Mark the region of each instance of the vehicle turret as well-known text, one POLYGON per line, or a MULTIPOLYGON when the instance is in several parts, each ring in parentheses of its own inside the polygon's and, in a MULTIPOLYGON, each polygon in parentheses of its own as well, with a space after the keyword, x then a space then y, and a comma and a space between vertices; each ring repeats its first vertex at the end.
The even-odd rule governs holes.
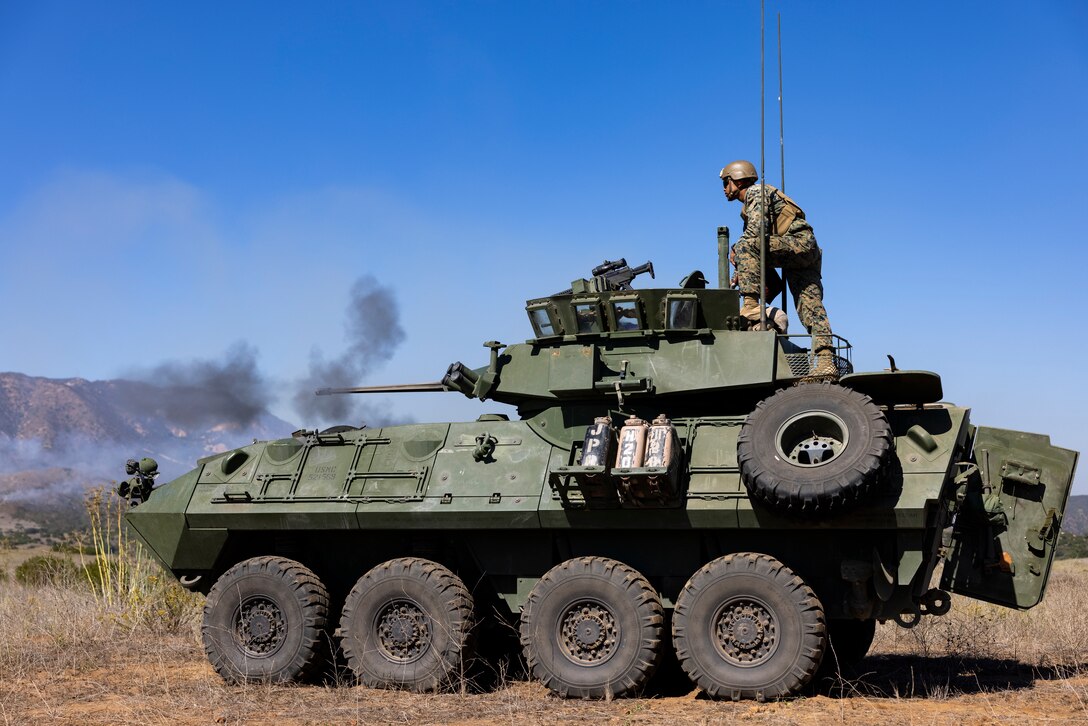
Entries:
MULTIPOLYGON (((770 392, 805 378, 811 369, 811 356, 806 346, 808 336, 787 336, 749 331, 745 320, 739 316, 739 293, 734 289, 708 288, 702 272, 694 271, 676 288, 634 289, 630 283, 641 272, 653 273, 652 262, 630 269, 623 258, 594 267, 591 277, 573 281, 571 287, 556 294, 528 300, 525 307, 534 337, 523 343, 507 345, 492 340, 483 344, 492 351, 488 365, 472 369, 460 362, 450 365, 440 382, 318 390, 318 395, 341 393, 370 393, 456 391, 469 397, 515 405, 524 418, 554 406, 592 405, 639 408, 639 401, 652 397, 656 406, 664 405, 678 413, 727 413, 744 409, 770 392)), ((852 373, 849 342, 836 336, 836 358, 841 374, 852 373)))

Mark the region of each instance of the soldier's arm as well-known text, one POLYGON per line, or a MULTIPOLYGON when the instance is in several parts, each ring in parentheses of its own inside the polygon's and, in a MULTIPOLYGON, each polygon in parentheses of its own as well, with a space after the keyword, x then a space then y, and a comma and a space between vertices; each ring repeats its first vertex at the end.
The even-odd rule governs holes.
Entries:
MULTIPOLYGON (((748 191, 746 196, 744 209, 746 216, 746 222, 744 230, 741 236, 744 240, 758 241, 760 226, 763 222, 764 218, 763 206, 760 192, 761 188, 759 185, 753 185, 748 191)), ((771 199, 767 199, 769 204, 771 199)))

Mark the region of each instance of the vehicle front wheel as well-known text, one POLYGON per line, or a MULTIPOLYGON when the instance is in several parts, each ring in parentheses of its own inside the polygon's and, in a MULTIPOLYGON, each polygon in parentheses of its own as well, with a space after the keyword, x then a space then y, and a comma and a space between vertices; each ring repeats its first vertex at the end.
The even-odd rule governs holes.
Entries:
POLYGON ((521 640, 529 670, 533 677, 562 697, 602 698, 628 695, 644 687, 660 661, 664 616, 658 594, 644 577, 633 568, 611 559, 600 557, 580 557, 561 563, 547 572, 532 590, 522 613, 521 640))
POLYGON ((363 685, 380 688, 399 688, 420 692, 447 689, 464 670, 471 655, 471 634, 473 623, 473 599, 461 579, 444 566, 426 559, 410 557, 391 560, 377 566, 362 576, 347 596, 338 633, 348 665, 363 685))
POLYGON ((263 682, 280 683, 302 680, 311 675, 321 666, 329 599, 326 588, 313 572, 297 562, 280 557, 264 556, 246 560, 233 566, 217 580, 209 592, 204 609, 202 639, 208 659, 219 674, 230 683, 263 682))
POLYGON ((826 645, 826 626, 822 605, 814 593, 792 570, 770 556, 752 553, 740 553, 715 559, 693 575, 678 596, 673 617, 673 642, 680 665, 692 680, 710 697, 760 700, 783 697, 795 693, 811 679, 819 667, 826 645))

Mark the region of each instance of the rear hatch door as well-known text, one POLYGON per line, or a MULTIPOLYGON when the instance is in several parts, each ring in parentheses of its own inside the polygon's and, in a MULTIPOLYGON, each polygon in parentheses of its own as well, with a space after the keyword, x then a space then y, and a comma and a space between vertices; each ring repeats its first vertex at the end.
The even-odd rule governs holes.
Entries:
POLYGON ((1041 600, 1047 582, 1059 531, 1072 483, 1078 452, 1052 446, 1048 436, 980 426, 976 432, 973 449, 973 458, 978 467, 978 477, 968 484, 955 521, 952 539, 940 586, 962 595, 1018 609, 1029 609, 1041 600))

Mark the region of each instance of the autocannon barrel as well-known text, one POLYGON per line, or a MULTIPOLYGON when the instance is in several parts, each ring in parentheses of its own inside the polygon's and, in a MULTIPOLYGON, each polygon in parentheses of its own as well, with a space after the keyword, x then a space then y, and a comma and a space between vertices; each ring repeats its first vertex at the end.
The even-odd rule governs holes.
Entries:
POLYGON ((330 395, 356 393, 381 393, 446 391, 450 390, 440 382, 430 383, 400 384, 339 388, 322 388, 315 391, 316 395, 330 395))

